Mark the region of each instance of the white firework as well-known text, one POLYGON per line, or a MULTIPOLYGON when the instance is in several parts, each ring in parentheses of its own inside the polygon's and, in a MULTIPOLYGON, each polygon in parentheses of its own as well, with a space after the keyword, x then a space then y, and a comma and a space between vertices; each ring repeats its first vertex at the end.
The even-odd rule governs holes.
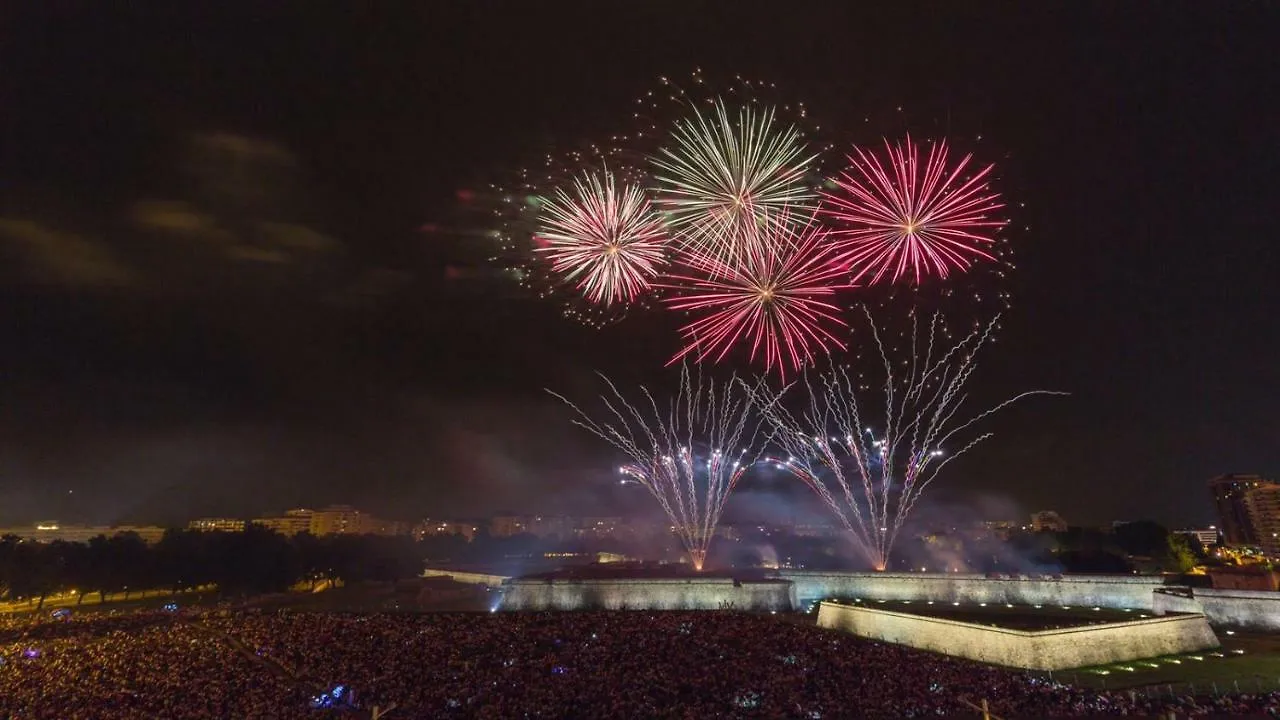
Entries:
POLYGON ((613 173, 587 173, 575 179, 571 193, 559 188, 543 203, 537 236, 540 246, 534 250, 548 259, 554 272, 566 282, 573 284, 590 302, 607 306, 631 301, 649 290, 651 281, 666 262, 667 232, 661 218, 654 210, 641 187, 616 181, 613 173))
POLYGON ((728 263, 750 250, 741 246, 760 234, 746 231, 784 216, 786 210, 801 211, 815 207, 817 194, 804 181, 817 154, 809 154, 797 127, 779 122, 773 109, 742 107, 734 113, 720 100, 706 114, 695 107, 692 115, 676 123, 669 146, 661 148, 652 160, 657 181, 656 200, 683 249, 721 258, 728 263))

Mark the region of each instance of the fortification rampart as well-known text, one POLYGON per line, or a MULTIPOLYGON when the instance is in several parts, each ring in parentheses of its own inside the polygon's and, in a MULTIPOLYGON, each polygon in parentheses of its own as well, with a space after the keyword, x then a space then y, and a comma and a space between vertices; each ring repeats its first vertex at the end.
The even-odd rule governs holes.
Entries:
POLYGON ((1093 606, 1117 609, 1152 609, 1153 591, 1162 585, 1161 577, 1118 575, 1064 576, 1059 579, 995 579, 975 574, 925 573, 784 571, 778 575, 794 583, 797 597, 801 603, 828 598, 852 598, 949 602, 959 602, 963 604, 990 603, 1025 605, 1093 606))
POLYGON ((1175 591, 1163 591, 1154 593, 1153 611, 1159 616, 1169 612, 1186 612, 1203 613, 1211 624, 1218 627, 1268 631, 1280 631, 1280 592, 1190 588, 1175 591))
POLYGON ((1057 670, 1209 649, 1220 644, 1203 615, 1179 615, 1126 622, 1039 631, 1020 631, 823 601, 820 605, 817 623, 821 627, 843 630, 859 636, 1004 666, 1042 670, 1057 670))
POLYGON ((483 585, 491 587, 499 587, 507 580, 507 576, 480 573, 427 568, 422 572, 421 577, 427 578, 436 577, 444 577, 449 578, 459 583, 483 585))
POLYGON ((500 609, 513 611, 528 610, 579 610, 583 609, 636 610, 700 610, 733 609, 751 611, 791 611, 796 605, 792 583, 778 580, 737 580, 725 577, 689 578, 637 578, 633 579, 547 578, 512 579, 505 584, 500 609))

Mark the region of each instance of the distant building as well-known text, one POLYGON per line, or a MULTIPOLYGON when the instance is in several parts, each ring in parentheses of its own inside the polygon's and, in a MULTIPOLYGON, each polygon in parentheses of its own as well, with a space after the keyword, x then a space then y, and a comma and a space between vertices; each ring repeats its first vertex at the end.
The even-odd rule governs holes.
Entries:
POLYGON ((459 535, 464 537, 469 542, 473 540, 479 528, 478 524, 471 522, 433 520, 427 519, 413 527, 413 535, 418 541, 430 536, 438 536, 459 535))
POLYGON ((1068 530, 1068 525, 1064 519, 1055 511, 1042 511, 1031 514, 1031 529, 1036 532, 1064 532, 1068 530))
POLYGON ((245 520, 229 518, 202 518, 193 520, 188 523, 188 530, 203 531, 240 532, 244 531, 246 524, 245 520))
POLYGON ((603 564, 626 562, 635 562, 634 558, 622 554, 607 552, 574 552, 558 551, 544 553, 542 558, 552 560, 559 560, 603 564))
POLYGON ((167 529, 159 526, 115 526, 111 528, 113 535, 130 534, 130 533, 138 535, 145 543, 150 544, 158 543, 163 537, 167 529))
POLYGON ((1255 546, 1260 544, 1260 538, 1250 513, 1246 498, 1249 492, 1258 489, 1278 485, 1257 475, 1247 474, 1229 474, 1217 477, 1209 481, 1209 487, 1214 499, 1224 543, 1229 546, 1255 546))
POLYGON ((337 534, 360 534, 360 529, 363 523, 362 513, 350 505, 334 505, 321 510, 313 511, 311 515, 310 533, 318 537, 337 534))
POLYGON ((515 519, 522 532, 545 538, 565 539, 573 536, 577 523, 573 518, 565 516, 549 515, 545 516, 528 516, 515 519))
POLYGON ((388 537, 410 535, 413 527, 408 523, 380 518, 366 514, 361 514, 357 521, 350 529, 348 533, 363 535, 374 535, 388 537))
POLYGON ((1008 540, 1011 535, 1020 529, 1026 529, 1027 525, 1010 520, 992 520, 982 522, 974 526, 966 527, 964 534, 973 539, 996 538, 1002 540, 1008 540))
POLYGON ((624 522, 621 517, 608 516, 604 517, 586 517, 582 519, 581 523, 575 530, 575 534, 582 536, 597 537, 616 536, 623 528, 624 522))
POLYGON ((290 537, 305 532, 317 537, 333 535, 395 535, 408 534, 411 529, 409 524, 377 518, 348 505, 333 505, 319 510, 303 509, 294 509, 286 511, 283 516, 265 517, 252 521, 257 525, 270 529, 290 537))
POLYGON ((1223 589, 1273 591, 1280 590, 1280 574, 1259 565, 1254 566, 1213 568, 1207 570, 1214 589, 1223 589))
POLYGON ((565 539, 586 535, 612 535, 620 531, 623 525, 622 519, 617 517, 601 518, 597 517, 581 518, 553 515, 499 515, 492 518, 489 523, 489 533, 494 537, 509 537, 522 534, 528 534, 543 538, 565 539))
POLYGON ((1245 494, 1245 503, 1248 516, 1257 544, 1268 557, 1280 557, 1280 484, 1268 483, 1249 489, 1245 494))
POLYGON ((11 535, 27 540, 43 543, 59 542, 86 543, 92 538, 100 536, 110 537, 130 533, 138 535, 145 543, 152 544, 159 542, 167 528, 156 526, 97 526, 63 525, 55 521, 43 521, 32 526, 9 528, 0 528, 0 537, 11 535))
POLYGON ((1174 531, 1175 534, 1189 535, 1195 538, 1206 548, 1219 544, 1220 531, 1214 525, 1208 528, 1202 529, 1183 529, 1174 531))
POLYGON ((489 532, 492 537, 509 537, 529 532, 527 519, 522 516, 496 516, 491 519, 489 532))
POLYGON ((300 533, 311 533, 313 511, 306 509, 293 509, 285 512, 284 516, 266 517, 253 520, 253 524, 272 530, 288 537, 292 537, 300 533))

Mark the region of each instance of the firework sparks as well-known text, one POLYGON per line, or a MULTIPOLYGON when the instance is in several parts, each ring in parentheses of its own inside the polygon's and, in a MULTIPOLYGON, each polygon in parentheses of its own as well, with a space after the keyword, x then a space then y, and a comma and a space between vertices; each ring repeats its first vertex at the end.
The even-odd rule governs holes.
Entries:
POLYGON ((681 293, 667 300, 671 309, 690 311, 700 315, 680 331, 688 344, 673 357, 671 363, 692 356, 700 363, 711 357, 717 363, 742 342, 749 346, 751 362, 761 357, 766 368, 785 376, 788 369, 797 370, 813 362, 819 353, 845 346, 835 332, 847 326, 840 316, 842 309, 830 302, 839 288, 846 287, 847 266, 837 261, 834 244, 830 243, 826 232, 811 219, 800 227, 786 221, 742 229, 759 237, 744 244, 753 250, 739 261, 726 262, 720 255, 691 254, 686 258, 695 275, 672 274, 670 286, 681 293))
POLYGON ((866 316, 883 365, 883 426, 873 430, 864 423, 862 389, 846 368, 823 375, 817 386, 806 381, 808 409, 797 419, 780 404, 781 395, 763 399, 764 413, 774 430, 774 441, 784 454, 770 460, 779 469, 787 471, 805 483, 829 506, 875 569, 885 570, 894 541, 915 503, 947 464, 989 437, 990 433, 972 435, 969 431, 982 419, 1024 398, 1035 395, 1065 395, 1040 389, 1019 394, 972 416, 962 410, 968 396, 965 387, 976 366, 976 353, 990 340, 997 321, 978 328, 947 350, 935 349, 935 340, 945 333, 936 315, 923 332, 914 321, 909 358, 892 358, 869 311, 866 316))
POLYGON ((669 146, 659 150, 653 161, 658 182, 657 201, 685 250, 721 257, 727 263, 745 252, 735 244, 755 237, 741 230, 771 222, 772 216, 789 208, 805 208, 813 204, 817 196, 802 180, 816 156, 807 154, 798 129, 777 122, 773 109, 740 108, 734 116, 722 101, 717 101, 706 115, 695 107, 693 116, 676 123, 669 146))
POLYGON ((691 375, 687 366, 682 369, 680 387, 674 399, 662 409, 647 388, 641 388, 641 401, 630 403, 607 377, 608 393, 601 396, 609 418, 602 421, 594 420, 576 404, 551 391, 578 414, 574 422, 612 444, 632 460, 619 469, 624 477, 645 487, 661 505, 696 569, 701 570, 729 494, 757 458, 756 447, 763 419, 752 401, 764 388, 759 381, 752 387, 736 378, 722 385, 691 375))
POLYGON ((639 186, 616 183, 614 176, 607 172, 585 174, 575 180, 572 194, 559 189, 543 203, 540 229, 536 237, 540 244, 534 251, 549 258, 553 270, 578 288, 590 302, 607 305, 627 302, 648 290, 652 279, 665 263, 666 230, 639 186))
POLYGON ((844 258, 853 271, 855 282, 869 274, 873 284, 887 278, 894 282, 907 275, 918 286, 926 275, 946 278, 952 272, 962 272, 980 260, 993 261, 994 234, 1007 223, 995 215, 1003 207, 999 195, 991 190, 987 181, 993 165, 971 171, 969 154, 953 165, 948 164, 949 151, 944 141, 930 144, 927 155, 908 138, 896 146, 886 141, 884 157, 859 148, 849 158, 852 167, 831 181, 837 190, 823 193, 827 215, 843 227, 836 233, 846 247, 844 258))

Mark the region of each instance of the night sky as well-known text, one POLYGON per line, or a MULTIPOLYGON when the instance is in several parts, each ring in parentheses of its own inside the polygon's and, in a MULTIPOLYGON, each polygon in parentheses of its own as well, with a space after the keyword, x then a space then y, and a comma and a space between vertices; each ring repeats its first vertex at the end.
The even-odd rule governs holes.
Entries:
MULTIPOLYGON (((1014 303, 981 371, 983 395, 1039 387, 1071 391, 1071 398, 1033 401, 990 424, 997 436, 939 481, 936 504, 980 516, 1057 509, 1072 523, 1151 518, 1177 525, 1212 521, 1205 480, 1224 471, 1280 475, 1276 225, 1280 168, 1280 4, 1246 1, 1227 3, 476 2, 402 3, 163 3, 126 13, 121 3, 7 2, 0 67, 0 522, 180 522, 200 514, 252 515, 342 501, 402 519, 502 511, 610 512, 652 504, 615 486, 612 455, 576 427, 543 387, 587 398, 596 368, 633 380, 651 375, 677 346, 669 327, 645 319, 596 332, 574 325, 490 272, 481 214, 460 209, 459 193, 501 180, 554 145, 610 135, 660 75, 741 75, 771 80, 808 105, 834 136, 902 106, 901 128, 983 135, 980 151, 1001 164, 1001 188, 1016 208, 1014 303)), ((762 479, 745 485, 734 512, 782 518, 806 504, 803 490, 762 479)))

